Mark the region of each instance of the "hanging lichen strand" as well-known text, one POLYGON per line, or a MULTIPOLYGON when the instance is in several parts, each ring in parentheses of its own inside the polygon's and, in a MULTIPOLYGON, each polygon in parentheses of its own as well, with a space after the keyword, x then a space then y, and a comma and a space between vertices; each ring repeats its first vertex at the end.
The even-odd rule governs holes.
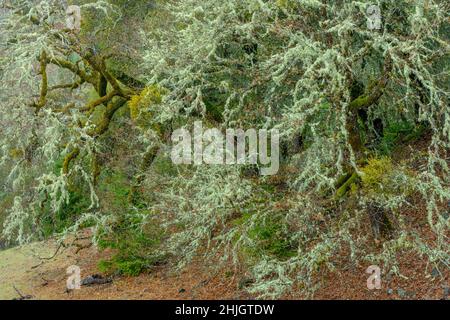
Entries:
POLYGON ((449 268, 448 220, 443 213, 450 198, 449 180, 450 121, 449 94, 449 1, 377 1, 381 14, 380 29, 368 28, 367 1, 335 1, 189 0, 155 1, 153 7, 126 12, 121 1, 79 1, 82 16, 80 32, 65 28, 65 10, 58 1, 10 1, 6 2, 0 17, 1 168, 0 174, 10 198, 3 233, 7 239, 20 243, 45 236, 41 225, 69 205, 74 188, 84 188, 88 206, 63 226, 62 237, 85 226, 94 227, 94 240, 117 236, 117 224, 133 221, 127 226, 141 232, 157 221, 167 236, 157 243, 158 257, 171 257, 182 266, 200 253, 216 259, 218 251, 225 262, 245 265, 255 281, 248 289, 263 296, 279 296, 295 286, 309 292, 316 288, 319 273, 336 268, 336 257, 381 264, 386 271, 399 272, 396 257, 400 252, 415 252, 441 268, 449 268), (232 128, 278 129, 281 134, 281 169, 276 177, 260 177, 251 166, 174 166, 167 157, 172 130, 191 127, 198 120, 211 127, 232 128), (102 178, 126 166, 127 188, 127 215, 121 216, 100 198, 102 178), (130 145, 139 144, 130 163, 101 158, 106 148, 127 131, 130 145), (434 237, 425 239, 409 223, 404 210, 421 208, 434 237), (424 149, 409 143, 415 139, 427 142, 424 149), (399 144, 408 149, 396 154, 399 144))

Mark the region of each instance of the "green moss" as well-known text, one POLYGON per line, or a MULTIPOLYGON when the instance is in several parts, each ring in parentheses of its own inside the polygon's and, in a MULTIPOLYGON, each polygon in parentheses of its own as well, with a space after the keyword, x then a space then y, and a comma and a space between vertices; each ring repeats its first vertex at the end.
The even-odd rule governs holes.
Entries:
POLYGON ((145 127, 147 123, 151 122, 152 116, 153 118, 152 106, 160 104, 162 102, 163 96, 168 92, 163 88, 156 85, 152 85, 145 88, 137 95, 132 96, 128 104, 129 106, 131 119, 137 122, 138 125, 145 127))
POLYGON ((354 184, 356 184, 359 178, 358 174, 355 172, 340 186, 336 192, 335 196, 335 200, 339 200, 340 199, 351 189, 354 184))
POLYGON ((352 101, 349 106, 349 109, 353 111, 356 111, 362 108, 367 105, 369 101, 369 97, 364 95, 365 96, 361 96, 352 101))
POLYGON ((386 184, 389 177, 393 170, 393 165, 391 159, 387 157, 383 157, 379 158, 372 158, 368 160, 368 164, 363 168, 361 170, 363 173, 361 178, 363 186, 367 188, 379 189, 380 185, 386 184))
POLYGON ((395 196, 408 196, 414 189, 414 180, 415 181, 413 172, 395 164, 392 162, 391 158, 385 156, 378 158, 373 158, 369 159, 367 165, 362 168, 361 169, 362 192, 372 198, 383 198, 395 196))
POLYGON ((24 155, 24 153, 22 149, 17 148, 13 148, 9 150, 9 156, 14 159, 19 159, 23 157, 24 155))
POLYGON ((62 170, 64 174, 68 174, 69 172, 69 168, 71 161, 75 159, 79 154, 80 152, 79 148, 75 148, 65 156, 62 167, 62 170))

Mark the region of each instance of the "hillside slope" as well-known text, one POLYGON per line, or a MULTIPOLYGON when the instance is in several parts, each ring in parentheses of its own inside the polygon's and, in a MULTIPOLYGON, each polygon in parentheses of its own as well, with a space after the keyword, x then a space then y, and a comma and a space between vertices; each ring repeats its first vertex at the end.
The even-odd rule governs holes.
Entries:
MULTIPOLYGON (((170 272, 168 266, 160 266, 146 274, 135 277, 116 276, 112 278, 112 282, 100 285, 82 286, 80 290, 66 291, 67 267, 74 265, 80 266, 82 279, 98 273, 97 264, 99 260, 110 255, 110 252, 99 252, 93 247, 79 242, 72 246, 62 247, 52 259, 47 259, 55 254, 58 246, 54 240, 48 240, 2 251, 0 251, 0 299, 6 300, 21 298, 21 295, 31 299, 228 299, 250 299, 255 298, 247 293, 244 288, 249 279, 239 272, 223 269, 209 273, 205 267, 212 262, 198 260, 178 274, 170 272)), ((410 259, 405 256, 402 266, 404 278, 399 277, 383 279, 382 289, 370 291, 366 286, 367 276, 364 266, 355 266, 338 271, 333 274, 324 274, 322 286, 312 298, 316 299, 447 299, 449 291, 449 274, 438 275, 435 271, 428 272, 425 263, 419 259, 410 259)), ((292 299, 311 298, 292 293, 283 298, 292 299)))

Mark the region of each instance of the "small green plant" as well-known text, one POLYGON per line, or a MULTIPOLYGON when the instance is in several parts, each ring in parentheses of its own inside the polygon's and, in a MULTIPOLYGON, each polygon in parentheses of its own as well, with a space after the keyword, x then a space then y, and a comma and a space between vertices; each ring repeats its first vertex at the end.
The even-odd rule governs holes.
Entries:
POLYGON ((131 259, 128 257, 123 257, 118 255, 109 260, 102 260, 98 263, 98 267, 100 272, 109 274, 112 273, 117 273, 122 274, 128 276, 137 276, 147 269, 149 265, 149 261, 145 259, 141 258, 137 258, 131 259))
POLYGON ((56 233, 60 233, 74 224, 77 219, 86 211, 90 204, 90 199, 86 198, 80 190, 76 190, 72 191, 69 191, 69 203, 63 203, 62 207, 57 212, 53 213, 50 210, 46 202, 43 209, 44 213, 41 220, 42 232, 44 237, 49 237, 56 233))
POLYGON ((382 155, 391 155, 398 145, 403 142, 408 142, 413 141, 417 139, 422 136, 425 130, 425 125, 416 125, 410 122, 406 121, 399 121, 394 123, 389 124, 383 131, 383 135, 377 147, 378 153, 382 155))
POLYGON ((101 272, 110 273, 117 273, 132 276, 136 276, 147 270, 154 265, 164 260, 164 254, 158 250, 161 243, 163 233, 159 228, 154 225, 150 224, 145 228, 141 228, 142 220, 145 219, 145 214, 136 212, 128 212, 124 214, 118 214, 118 218, 115 225, 113 234, 109 234, 98 242, 101 249, 112 248, 115 252, 111 259, 100 261, 98 266, 101 272))
POLYGON ((106 232, 100 238, 98 242, 100 249, 113 249, 114 253, 110 259, 102 260, 98 263, 98 267, 101 272, 108 273, 117 273, 132 276, 136 276, 145 271, 155 264, 163 260, 164 256, 158 250, 160 244, 163 236, 163 232, 151 218, 149 213, 141 203, 132 205, 129 201, 130 188, 129 181, 126 176, 122 171, 106 171, 99 186, 101 200, 114 217, 114 221, 111 226, 113 232, 106 232))
POLYGON ((289 236, 286 232, 280 219, 280 217, 271 217, 257 223, 249 232, 250 238, 255 241, 256 247, 252 251, 256 254, 264 253, 265 254, 271 255, 280 259, 285 259, 296 255, 296 250, 290 241, 289 236))

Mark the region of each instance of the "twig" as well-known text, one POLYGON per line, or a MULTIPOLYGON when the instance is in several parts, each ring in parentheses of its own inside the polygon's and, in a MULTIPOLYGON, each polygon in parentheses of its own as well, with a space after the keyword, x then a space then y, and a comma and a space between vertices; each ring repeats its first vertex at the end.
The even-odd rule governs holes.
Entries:
POLYGON ((86 249, 92 247, 92 243, 90 243, 86 245, 80 245, 76 244, 77 250, 76 248, 75 254, 78 254, 81 250, 86 249))
POLYGON ((33 296, 29 295, 24 295, 17 289, 15 285, 13 285, 13 287, 16 292, 20 297, 19 299, 14 299, 17 300, 27 300, 33 298, 33 296))
POLYGON ((44 263, 42 260, 40 263, 31 267, 31 269, 35 269, 42 265, 44 263))
POLYGON ((39 257, 40 259, 45 260, 50 260, 54 258, 56 256, 63 245, 63 243, 60 243, 54 254, 52 256, 47 258, 48 257, 39 257))

